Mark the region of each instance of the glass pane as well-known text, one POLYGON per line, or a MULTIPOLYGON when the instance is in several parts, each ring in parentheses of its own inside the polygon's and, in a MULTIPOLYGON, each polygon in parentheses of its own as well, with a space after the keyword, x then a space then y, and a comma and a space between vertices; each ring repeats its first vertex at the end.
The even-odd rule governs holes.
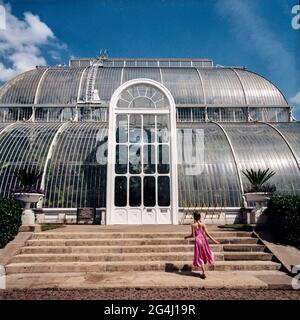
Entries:
POLYGON ((220 113, 219 108, 218 108, 210 107, 212 108, 207 108, 208 119, 212 121, 220 121, 220 113))
POLYGON ((155 141, 155 116, 149 115, 144 115, 143 118, 143 141, 146 143, 154 143, 155 141))
POLYGON ((141 178, 139 177, 130 177, 130 184, 129 201, 129 205, 133 207, 136 207, 141 205, 141 178))
POLYGON ((144 173, 150 174, 155 173, 155 146, 153 145, 144 145, 143 148, 143 165, 144 173))
POLYGON ((155 184, 155 177, 153 177, 147 176, 149 177, 144 177, 144 189, 143 193, 144 197, 144 206, 150 207, 155 206, 155 184))
POLYGON ((138 97, 134 99, 130 105, 131 108, 155 108, 155 105, 149 98, 145 97, 138 97))
POLYGON ((115 178, 115 206, 122 207, 126 206, 127 202, 127 178, 122 176, 115 178))
POLYGON ((141 153, 141 149, 140 145, 130 145, 129 150, 129 172, 132 174, 137 174, 141 173, 141 156, 140 151, 141 153))
POLYGON ((119 143, 124 143, 128 141, 128 122, 127 115, 117 115, 116 132, 116 142, 119 143))
POLYGON ((192 116, 191 112, 191 108, 177 108, 177 121, 184 122, 190 122, 192 120, 191 117, 192 116))
POLYGON ((131 143, 137 143, 141 142, 141 116, 139 115, 130 115, 130 125, 129 138, 131 143))
POLYGON ((159 178, 158 176, 158 205, 161 206, 170 206, 170 184, 169 177, 164 176, 160 176, 159 178))
POLYGON ((170 161, 169 156, 169 146, 160 144, 159 146, 158 144, 158 173, 165 174, 165 173, 169 173, 169 165, 170 161))
POLYGON ((63 111, 62 115, 62 119, 63 121, 68 120, 70 120, 74 118, 75 116, 75 109, 73 108, 64 108, 63 111))
POLYGON ((201 121, 205 121, 205 108, 194 108, 192 109, 193 113, 193 120, 194 122, 201 121))
POLYGON ((117 145, 116 148, 116 157, 115 172, 118 174, 123 174, 127 173, 128 152, 128 147, 125 145, 117 145))
POLYGON ((157 118, 157 139, 159 143, 165 143, 169 141, 169 116, 167 115, 158 115, 157 118))

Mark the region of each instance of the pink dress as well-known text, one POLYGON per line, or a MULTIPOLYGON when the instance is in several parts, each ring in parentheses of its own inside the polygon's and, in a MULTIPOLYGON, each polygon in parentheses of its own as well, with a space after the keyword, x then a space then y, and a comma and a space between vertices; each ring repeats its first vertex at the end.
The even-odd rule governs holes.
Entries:
POLYGON ((197 267, 199 267, 206 263, 210 264, 210 265, 214 263, 214 254, 210 248, 208 241, 206 237, 202 228, 199 228, 195 230, 196 233, 194 245, 194 256, 193 265, 197 267))

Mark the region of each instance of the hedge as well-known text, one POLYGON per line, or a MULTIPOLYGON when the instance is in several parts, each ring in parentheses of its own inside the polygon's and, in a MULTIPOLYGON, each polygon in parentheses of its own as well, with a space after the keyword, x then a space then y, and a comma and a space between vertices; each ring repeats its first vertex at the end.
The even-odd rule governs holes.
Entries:
POLYGON ((0 198, 0 248, 4 248, 8 242, 14 239, 18 232, 20 225, 21 227, 22 206, 21 202, 12 198, 0 198))
POLYGON ((300 196, 273 196, 269 201, 267 209, 268 219, 271 231, 281 243, 295 246, 300 247, 300 196))

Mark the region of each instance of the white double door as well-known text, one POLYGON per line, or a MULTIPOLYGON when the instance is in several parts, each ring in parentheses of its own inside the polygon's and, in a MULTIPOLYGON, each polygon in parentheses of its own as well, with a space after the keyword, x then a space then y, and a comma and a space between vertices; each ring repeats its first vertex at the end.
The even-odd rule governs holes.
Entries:
POLYGON ((112 177, 113 193, 110 197, 112 199, 111 204, 111 224, 172 224, 171 212, 172 194, 172 168, 170 158, 171 148, 170 123, 170 116, 168 112, 142 111, 135 110, 135 113, 122 113, 116 114, 115 121, 115 142, 110 146, 113 150, 115 163, 111 168, 113 171, 112 177))

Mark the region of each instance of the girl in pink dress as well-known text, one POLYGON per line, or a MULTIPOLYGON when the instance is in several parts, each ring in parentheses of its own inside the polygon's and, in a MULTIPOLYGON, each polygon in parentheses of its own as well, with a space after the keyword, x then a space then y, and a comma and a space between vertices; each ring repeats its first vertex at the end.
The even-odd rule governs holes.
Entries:
POLYGON ((194 253, 193 266, 202 268, 202 273, 201 277, 206 278, 205 270, 203 265, 207 263, 210 264, 214 264, 214 254, 210 248, 208 241, 206 236, 211 239, 214 243, 219 244, 219 242, 212 237, 208 232, 205 224, 201 222, 201 216, 198 212, 193 212, 194 222, 191 226, 192 232, 190 236, 186 236, 185 239, 190 238, 195 238, 194 247, 194 253))

